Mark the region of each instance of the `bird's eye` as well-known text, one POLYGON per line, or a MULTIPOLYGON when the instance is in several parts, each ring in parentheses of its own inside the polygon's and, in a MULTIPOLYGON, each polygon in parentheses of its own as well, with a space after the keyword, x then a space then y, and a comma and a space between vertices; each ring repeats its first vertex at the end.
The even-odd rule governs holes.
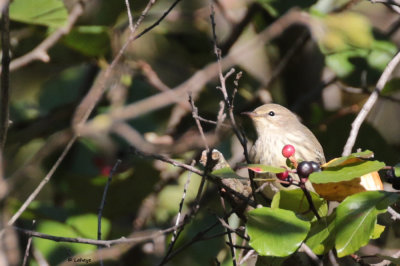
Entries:
POLYGON ((267 114, 270 116, 274 116, 275 114, 275 112, 271 111, 267 114))

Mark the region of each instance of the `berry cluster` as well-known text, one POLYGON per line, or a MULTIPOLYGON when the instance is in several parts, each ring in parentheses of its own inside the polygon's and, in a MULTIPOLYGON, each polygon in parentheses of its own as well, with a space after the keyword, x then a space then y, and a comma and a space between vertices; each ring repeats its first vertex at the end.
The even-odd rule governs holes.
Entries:
MULTIPOLYGON (((300 177, 300 183, 305 183, 311 173, 321 171, 320 165, 318 163, 311 161, 303 161, 299 163, 298 164, 296 160, 294 157, 295 152, 295 148, 291 145, 285 145, 282 150, 282 155, 289 160, 297 171, 298 176, 300 177)), ((284 181, 289 183, 281 183, 282 186, 287 187, 291 185, 293 180, 291 176, 290 177, 289 172, 287 169, 284 173, 279 173, 276 175, 279 180, 284 181)))
POLYGON ((299 175, 300 179, 303 183, 306 182, 310 174, 314 172, 318 172, 321 171, 320 165, 318 163, 311 161, 303 161, 297 165, 297 174, 299 175))
POLYGON ((395 172, 393 166, 392 168, 387 170, 386 173, 386 180, 387 182, 392 184, 393 189, 400 190, 400 177, 395 175, 395 172))

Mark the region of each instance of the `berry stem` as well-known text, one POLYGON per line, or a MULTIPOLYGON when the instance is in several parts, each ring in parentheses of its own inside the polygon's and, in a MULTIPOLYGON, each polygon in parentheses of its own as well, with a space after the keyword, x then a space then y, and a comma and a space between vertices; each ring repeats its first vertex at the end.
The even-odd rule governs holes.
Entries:
POLYGON ((319 221, 321 218, 316 209, 314 205, 310 194, 308 190, 306 189, 305 184, 305 183, 300 181, 300 187, 303 191, 309 204, 310 208, 314 214, 317 218, 319 221))

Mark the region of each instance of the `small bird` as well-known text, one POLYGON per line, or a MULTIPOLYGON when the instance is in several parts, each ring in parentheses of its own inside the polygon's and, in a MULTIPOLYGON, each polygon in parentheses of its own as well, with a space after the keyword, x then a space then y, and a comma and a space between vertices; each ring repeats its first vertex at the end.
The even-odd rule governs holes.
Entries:
MULTIPOLYGON (((258 163, 271 166, 278 167, 286 166, 286 159, 282 154, 282 148, 286 145, 293 145, 296 151, 294 156, 297 161, 313 161, 319 164, 325 163, 325 158, 322 147, 317 139, 309 129, 300 122, 296 115, 286 108, 277 104, 266 104, 257 108, 252 112, 241 113, 250 116, 254 124, 258 137, 253 146, 250 152, 250 157, 253 163, 258 163)), ((264 188, 263 192, 268 198, 272 198, 277 191, 284 189, 294 189, 298 187, 291 184, 288 188, 283 186, 277 181, 272 181, 264 188)), ((257 174, 257 178, 267 178, 277 180, 276 174, 257 174)), ((315 191, 311 183, 307 180, 306 187, 308 190, 315 191)), ((300 180, 297 174, 291 174, 293 180, 300 180)))

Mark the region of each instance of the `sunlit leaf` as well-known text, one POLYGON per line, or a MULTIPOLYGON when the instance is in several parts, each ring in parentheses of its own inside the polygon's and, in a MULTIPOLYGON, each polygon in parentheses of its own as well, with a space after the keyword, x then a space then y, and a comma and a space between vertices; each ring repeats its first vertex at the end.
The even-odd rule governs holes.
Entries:
POLYGON ((377 215, 386 211, 387 207, 400 199, 400 195, 395 193, 380 191, 369 191, 356 194, 348 197, 337 207, 336 212, 337 215, 335 220, 336 226, 336 236, 335 245, 339 258, 353 253, 368 243, 371 237, 374 237, 374 230, 377 220, 377 215))
POLYGON ((10 5, 10 18, 13 20, 31 24, 37 24, 57 28, 63 26, 67 22, 68 14, 62 0, 13 0, 10 5))
POLYGON ((372 151, 366 150, 366 151, 354 153, 350 154, 350 155, 337 158, 333 159, 330 161, 322 165, 323 168, 332 167, 348 164, 349 162, 353 162, 354 160, 351 159, 358 158, 367 159, 372 158, 374 154, 373 153, 372 151))
POLYGON ((248 212, 248 221, 246 225, 247 230, 250 237, 250 246, 254 248, 261 256, 271 256, 284 257, 289 255, 296 251, 306 237, 310 227, 310 223, 300 219, 291 211, 280 209, 273 209, 265 207, 261 208, 258 208, 248 212))
MULTIPOLYGON (((93 214, 82 214, 84 215, 73 216, 68 218, 66 222, 66 224, 70 225, 73 228, 79 233, 81 237, 96 239, 97 237, 98 218, 97 215, 93 214)), ((106 218, 102 217, 101 222, 102 224, 101 229, 102 239, 105 239, 109 232, 110 232, 111 226, 110 222, 106 218)))
POLYGON ((335 182, 348 181, 362 176, 369 173, 377 171, 383 168, 386 165, 382 162, 376 161, 360 161, 345 165, 326 168, 323 171, 319 172, 312 173, 309 178, 312 183, 320 184, 325 183, 335 182))

